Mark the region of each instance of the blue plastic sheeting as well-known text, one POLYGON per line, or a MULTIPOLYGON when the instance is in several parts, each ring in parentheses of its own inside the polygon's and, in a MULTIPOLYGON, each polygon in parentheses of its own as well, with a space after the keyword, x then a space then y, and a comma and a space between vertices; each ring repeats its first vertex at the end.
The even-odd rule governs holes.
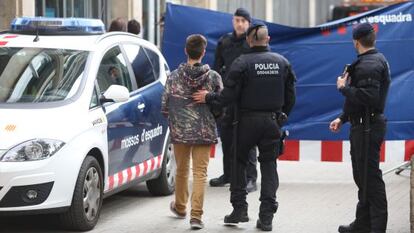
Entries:
MULTIPOLYGON (((414 3, 408 2, 394 5, 312 28, 295 28, 272 23, 266 23, 269 29, 271 38, 270 44, 272 51, 282 54, 290 61, 297 75, 297 101, 286 127, 290 132, 290 139, 305 140, 347 140, 349 129, 348 125, 338 134, 331 133, 328 128, 329 122, 337 117, 341 112, 344 98, 336 89, 336 79, 341 73, 345 64, 350 63, 355 59, 357 55, 352 43, 352 29, 357 23, 366 22, 373 23, 378 31, 377 38, 377 47, 386 57, 390 63, 392 79, 385 113, 388 119, 387 140, 405 140, 414 139, 414 25, 413 21, 414 3)), ((164 37, 162 50, 171 68, 175 69, 179 63, 186 61, 184 50, 185 39, 189 34, 199 33, 204 35, 208 41, 207 53, 204 62, 213 64, 215 47, 219 38, 224 34, 232 31, 231 14, 184 6, 168 4, 166 16, 164 37)))

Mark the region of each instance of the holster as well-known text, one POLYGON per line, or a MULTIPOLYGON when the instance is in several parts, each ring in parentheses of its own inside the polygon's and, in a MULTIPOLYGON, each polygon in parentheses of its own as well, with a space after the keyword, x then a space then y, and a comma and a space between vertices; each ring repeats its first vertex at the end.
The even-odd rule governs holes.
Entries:
POLYGON ((283 130, 282 133, 280 140, 279 148, 279 152, 277 156, 278 157, 279 157, 284 153, 285 149, 285 140, 288 136, 289 135, 289 131, 287 130, 283 130))

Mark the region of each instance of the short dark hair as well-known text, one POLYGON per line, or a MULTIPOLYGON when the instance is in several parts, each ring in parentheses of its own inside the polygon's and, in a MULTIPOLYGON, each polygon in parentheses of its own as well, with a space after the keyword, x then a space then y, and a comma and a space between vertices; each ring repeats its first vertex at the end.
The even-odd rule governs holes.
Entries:
POLYGON ((140 24, 137 20, 133 19, 129 21, 128 22, 127 28, 129 33, 136 34, 136 35, 140 34, 141 29, 141 25, 140 24))
POLYGON ((188 56, 189 56, 190 59, 199 59, 202 55, 207 45, 207 41, 205 37, 200 34, 194 34, 187 37, 186 42, 185 48, 188 56))
POLYGON ((376 33, 377 32, 373 31, 372 32, 358 39, 358 41, 363 47, 368 48, 374 47, 376 42, 376 33))
POLYGON ((118 17, 112 21, 108 30, 109 32, 116 31, 121 31, 126 32, 127 30, 127 23, 125 19, 120 17, 118 17))

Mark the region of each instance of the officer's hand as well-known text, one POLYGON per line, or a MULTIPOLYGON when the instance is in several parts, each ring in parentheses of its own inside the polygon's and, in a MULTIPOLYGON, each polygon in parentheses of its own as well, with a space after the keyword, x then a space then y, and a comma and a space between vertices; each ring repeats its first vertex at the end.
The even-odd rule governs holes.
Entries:
POLYGON ((348 80, 349 74, 350 73, 345 73, 345 75, 341 76, 338 77, 337 82, 337 88, 338 90, 344 88, 346 85, 348 80))
POLYGON ((339 132, 342 125, 342 122, 340 118, 337 118, 331 122, 329 127, 332 132, 337 133, 339 132))
POLYGON ((201 104, 206 102, 206 99, 205 101, 206 96, 209 92, 206 90, 200 90, 196 92, 192 95, 193 100, 197 103, 201 104))

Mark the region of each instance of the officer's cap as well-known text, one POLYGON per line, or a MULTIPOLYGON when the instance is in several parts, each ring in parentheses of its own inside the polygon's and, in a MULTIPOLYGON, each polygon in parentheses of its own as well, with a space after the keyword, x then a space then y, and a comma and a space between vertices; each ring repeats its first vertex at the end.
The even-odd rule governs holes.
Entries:
POLYGON ((251 35, 249 34, 253 31, 255 31, 256 34, 257 32, 257 30, 262 27, 266 27, 266 23, 265 25, 262 21, 255 21, 255 22, 251 24, 247 31, 247 35, 251 35))
POLYGON ((244 18, 249 22, 251 22, 251 17, 249 12, 244 8, 239 8, 235 11, 234 16, 239 16, 244 18))
POLYGON ((371 24, 367 23, 363 23, 358 25, 353 29, 353 38, 354 40, 358 40, 374 32, 375 31, 373 26, 371 24))

